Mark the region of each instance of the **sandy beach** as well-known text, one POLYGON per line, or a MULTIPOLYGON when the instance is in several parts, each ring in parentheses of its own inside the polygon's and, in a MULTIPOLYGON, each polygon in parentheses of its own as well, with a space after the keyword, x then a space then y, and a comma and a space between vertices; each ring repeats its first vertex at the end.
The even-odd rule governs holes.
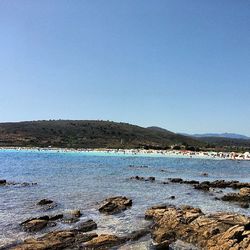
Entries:
POLYGON ((240 161, 245 160, 250 161, 250 153, 248 152, 241 153, 231 152, 223 152, 203 151, 197 152, 185 150, 156 150, 134 149, 109 149, 105 148, 93 149, 81 149, 61 148, 47 147, 49 148, 29 147, 0 147, 0 150, 24 151, 33 151, 46 152, 69 153, 87 153, 95 155, 116 156, 133 156, 156 157, 170 157, 193 158, 209 159, 226 160, 236 160, 240 161))

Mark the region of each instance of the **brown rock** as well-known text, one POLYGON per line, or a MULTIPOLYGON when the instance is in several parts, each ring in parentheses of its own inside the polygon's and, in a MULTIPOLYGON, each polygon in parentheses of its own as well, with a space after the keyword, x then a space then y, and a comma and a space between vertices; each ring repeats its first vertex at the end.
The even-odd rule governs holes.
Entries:
POLYGON ((40 219, 33 219, 28 221, 27 221, 21 224, 24 230, 27 231, 31 232, 38 231, 46 227, 48 223, 48 220, 40 219))
POLYGON ((249 195, 250 197, 250 188, 244 187, 246 188, 241 188, 239 191, 239 195, 245 196, 249 195))
POLYGON ((241 195, 238 193, 229 193, 227 194, 223 196, 222 196, 221 200, 225 201, 238 202, 242 202, 242 203, 246 202, 250 202, 250 196, 246 195, 246 196, 241 195))
POLYGON ((146 218, 152 218, 155 224, 153 228, 152 235, 155 244, 159 245, 175 241, 177 239, 190 243, 202 249, 222 250, 250 249, 250 220, 248 217, 241 215, 226 213, 218 213, 210 215, 204 215, 200 209, 193 208, 189 206, 186 206, 179 208, 172 206, 159 206, 146 210, 146 218))
POLYGON ((125 210, 130 207, 132 206, 132 200, 125 197, 119 196, 115 197, 112 197, 107 199, 102 202, 104 203, 100 206, 99 210, 101 213, 112 214, 118 213, 125 210))
POLYGON ((97 224, 92 220, 87 220, 89 221, 82 222, 78 224, 77 229, 78 231, 85 232, 91 231, 97 228, 97 224))
POLYGON ((126 238, 118 237, 114 235, 102 234, 98 236, 87 242, 82 244, 83 249, 100 249, 104 250, 105 249, 109 249, 112 247, 120 245, 125 242, 126 242, 126 238))
POLYGON ((36 239, 34 238, 28 239, 26 240, 22 243, 10 249, 15 250, 46 250, 73 249, 75 247, 78 249, 81 243, 89 241, 98 236, 94 233, 90 234, 82 233, 75 230, 64 230, 66 231, 61 231, 53 232, 49 233, 42 237, 36 239))

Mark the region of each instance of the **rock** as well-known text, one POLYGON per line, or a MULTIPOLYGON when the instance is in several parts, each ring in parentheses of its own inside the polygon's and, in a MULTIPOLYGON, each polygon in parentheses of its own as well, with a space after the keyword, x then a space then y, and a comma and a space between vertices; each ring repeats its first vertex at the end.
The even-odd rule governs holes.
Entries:
POLYGON ((169 248, 170 250, 169 245, 172 243, 167 240, 164 240, 166 241, 162 241, 161 243, 153 243, 154 249, 157 250, 169 250, 169 248))
POLYGON ((250 188, 248 188, 244 187, 246 188, 242 188, 239 190, 239 194, 243 196, 245 196, 249 195, 250 197, 250 188))
POLYGON ((26 240, 22 243, 10 249, 15 250, 48 250, 71 249, 75 249, 73 248, 79 249, 80 245, 85 242, 91 241, 94 238, 98 236, 97 234, 93 233, 88 234, 79 232, 75 230, 66 230, 62 231, 58 231, 49 233, 42 237, 35 239, 36 238, 31 238, 26 240))
POLYGON ((114 235, 102 234, 98 236, 87 242, 82 244, 83 249, 99 249, 103 250, 105 249, 109 249, 116 246, 121 245, 121 244, 126 242, 127 239, 124 237, 119 237, 114 235))
POLYGON ((99 210, 101 213, 112 214, 118 213, 125 210, 130 207, 132 206, 132 200, 125 197, 119 196, 115 197, 112 197, 107 199, 102 202, 104 203, 100 206, 99 210))
POLYGON ((175 183, 182 183, 183 181, 183 179, 179 178, 169 178, 170 182, 175 183))
POLYGON ((97 224, 92 220, 87 220, 87 221, 79 223, 77 227, 77 230, 82 232, 86 232, 91 231, 97 228, 97 224))
POLYGON ((47 215, 39 217, 29 219, 25 221, 20 224, 22 228, 26 231, 32 232, 34 231, 38 231, 46 227, 47 226, 54 226, 57 224, 54 222, 53 221, 63 218, 63 215, 61 214, 57 214, 59 215, 49 216, 47 215))
POLYGON ((208 173, 205 173, 205 172, 200 175, 204 176, 208 176, 208 173))
POLYGON ((152 238, 156 244, 160 246, 166 242, 167 244, 176 240, 177 239, 190 243, 201 249, 218 250, 250 249, 250 219, 246 216, 227 213, 218 213, 210 215, 204 215, 200 209, 190 207, 190 206, 179 207, 169 206, 161 207, 157 206, 147 210, 145 216, 152 219, 155 224, 152 233, 152 238))
POLYGON ((6 185, 7 181, 3 179, 0 180, 0 185, 6 185))
POLYGON ((164 181, 160 183, 166 185, 170 183, 165 181, 164 181))
POLYGON ((62 222, 65 223, 71 224, 76 223, 80 221, 80 219, 76 217, 69 214, 68 215, 64 215, 62 222))
POLYGON ((63 218, 63 214, 59 214, 52 216, 48 219, 52 221, 62 219, 63 218))
POLYGON ((146 178, 137 176, 134 176, 130 177, 130 179, 139 180, 146 180, 144 179, 146 178))
POLYGON ((36 204, 41 206, 51 204, 54 202, 52 200, 48 199, 43 199, 41 200, 36 204))
POLYGON ((29 232, 33 232, 38 231, 46 227, 48 223, 48 220, 40 219, 33 219, 28 221, 27 221, 21 224, 24 230, 29 232))
POLYGON ((221 200, 225 201, 238 202, 250 202, 250 196, 246 195, 246 196, 241 195, 238 193, 227 193, 229 194, 224 194, 226 195, 222 196, 221 200))
POLYGON ((96 228, 96 224, 93 220, 89 220, 82 223, 82 225, 75 229, 58 231, 48 233, 41 237, 36 239, 35 238, 27 239, 22 243, 17 245, 10 249, 15 250, 56 250, 63 249, 67 250, 72 249, 82 249, 86 250, 99 249, 110 249, 117 246, 123 244, 128 241, 137 241, 142 237, 150 233, 150 231, 148 228, 135 231, 124 237, 119 237, 115 235, 111 235, 105 234, 98 235, 94 233, 86 233, 86 231, 92 230, 96 228))
POLYGON ((209 191, 210 188, 208 184, 204 183, 202 183, 194 185, 194 188, 198 190, 207 191, 209 191))
POLYGON ((37 183, 20 182, 10 182, 4 179, 1 179, 0 182, 0 186, 18 186, 23 187, 37 185, 37 183))
POLYGON ((127 236, 128 240, 135 241, 136 241, 145 236, 149 234, 150 232, 150 231, 147 227, 146 229, 142 229, 140 230, 134 231, 127 236))
POLYGON ((199 181, 192 180, 190 181, 184 181, 181 183, 185 184, 189 184, 194 185, 195 184, 199 184, 199 181))
POLYGON ((175 199, 177 197, 173 196, 168 197, 171 199, 175 199))
POLYGON ((241 208, 249 208, 249 204, 247 203, 242 203, 240 204, 241 208))
POLYGON ((70 214, 75 217, 78 218, 82 216, 81 212, 79 211, 81 210, 73 210, 69 211, 69 213, 70 214))
POLYGON ((144 168, 148 168, 148 166, 146 165, 137 166, 133 165, 129 165, 130 168, 134 168, 139 169, 144 168))
POLYGON ((148 178, 137 176, 134 176, 130 177, 130 179, 135 180, 143 181, 147 181, 154 182, 155 181, 155 177, 148 177, 148 178))
POLYGON ((145 181, 149 180, 148 181, 154 182, 155 181, 155 177, 150 177, 145 181))

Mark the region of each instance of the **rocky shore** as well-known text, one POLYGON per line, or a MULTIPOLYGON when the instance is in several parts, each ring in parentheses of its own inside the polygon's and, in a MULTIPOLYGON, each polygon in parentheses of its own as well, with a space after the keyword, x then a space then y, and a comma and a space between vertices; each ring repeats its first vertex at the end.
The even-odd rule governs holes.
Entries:
POLYGON ((189 206, 177 207, 166 205, 153 207, 147 210, 145 215, 147 219, 153 220, 155 224, 152 229, 152 238, 157 249, 168 249, 170 244, 178 239, 191 243, 201 249, 218 250, 223 250, 250 249, 250 218, 242 215, 226 213, 218 213, 209 215, 205 215, 199 208, 194 208, 189 206))
MULTIPOLYGON (((250 249, 250 218, 243 215, 223 212, 211 214, 204 214, 200 209, 189 206, 182 206, 178 207, 166 204, 151 207, 145 211, 145 219, 151 221, 151 225, 123 236, 111 234, 99 234, 93 231, 99 227, 96 222, 90 219, 79 222, 78 218, 83 214, 78 210, 74 210, 66 214, 59 214, 52 216, 44 215, 40 217, 32 218, 20 223, 21 229, 30 232, 36 232, 41 230, 46 227, 53 227, 56 222, 66 219, 77 219, 70 222, 77 223, 73 229, 69 229, 50 232, 41 237, 35 238, 36 237, 29 238, 20 243, 11 246, 5 249, 20 250, 34 250, 83 249, 87 250, 94 249, 118 249, 127 244, 138 241, 142 238, 148 235, 152 240, 150 249, 170 249, 175 242, 180 240, 198 249, 221 250, 229 250, 250 249)), ((126 210, 131 208, 132 204, 132 200, 123 196, 117 196, 108 198, 99 203, 98 210, 106 216, 116 216, 116 214, 122 213, 126 210)), ((36 204, 43 206, 54 204, 53 200, 43 199, 36 204)), ((239 191, 239 195, 249 195, 249 189, 243 188, 239 191)))

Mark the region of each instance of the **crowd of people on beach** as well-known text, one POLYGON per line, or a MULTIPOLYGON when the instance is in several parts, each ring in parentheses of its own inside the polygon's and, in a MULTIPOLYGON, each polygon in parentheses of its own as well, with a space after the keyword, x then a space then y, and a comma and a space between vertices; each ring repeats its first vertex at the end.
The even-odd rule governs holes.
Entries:
POLYGON ((39 151, 64 153, 69 152, 97 153, 102 153, 108 155, 116 155, 114 154, 120 155, 143 156, 159 156, 172 157, 195 158, 216 159, 239 160, 250 160, 250 152, 239 153, 237 152, 224 152, 202 151, 178 150, 157 150, 135 149, 81 149, 59 148, 55 148, 51 147, 45 148, 31 147, 33 148, 15 147, 0 147, 0 150, 15 150, 19 151, 22 150, 39 151))

